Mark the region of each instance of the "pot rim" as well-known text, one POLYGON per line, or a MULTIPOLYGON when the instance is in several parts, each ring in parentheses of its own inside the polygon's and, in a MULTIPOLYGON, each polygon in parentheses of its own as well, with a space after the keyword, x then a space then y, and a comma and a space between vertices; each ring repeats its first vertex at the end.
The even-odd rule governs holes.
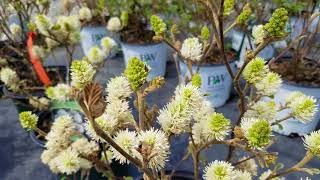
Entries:
MULTIPOLYGON (((193 64, 194 67, 218 67, 225 66, 225 64, 223 63, 220 63, 216 64, 203 64, 197 65, 199 64, 193 64)), ((236 63, 234 62, 238 61, 235 59, 231 61, 229 61, 230 66, 231 65, 236 63)), ((181 63, 186 64, 184 60, 180 57, 179 59, 178 57, 179 61, 179 62, 183 62, 181 63)))
POLYGON ((123 46, 121 45, 134 46, 138 46, 142 47, 149 46, 153 46, 162 44, 166 44, 165 43, 161 41, 161 42, 146 43, 141 44, 135 43, 128 43, 121 40, 120 41, 120 45, 123 46))

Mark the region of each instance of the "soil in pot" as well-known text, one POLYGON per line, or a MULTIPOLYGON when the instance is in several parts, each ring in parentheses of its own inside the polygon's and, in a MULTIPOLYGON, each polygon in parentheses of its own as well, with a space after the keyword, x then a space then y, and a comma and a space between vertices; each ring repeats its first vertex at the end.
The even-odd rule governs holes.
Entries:
POLYGON ((270 67, 271 70, 280 74, 282 78, 290 84, 303 86, 310 87, 320 87, 320 61, 313 60, 307 59, 306 58, 302 59, 295 64, 296 63, 292 61, 292 59, 287 58, 284 58, 280 59, 276 62, 271 64, 270 67))

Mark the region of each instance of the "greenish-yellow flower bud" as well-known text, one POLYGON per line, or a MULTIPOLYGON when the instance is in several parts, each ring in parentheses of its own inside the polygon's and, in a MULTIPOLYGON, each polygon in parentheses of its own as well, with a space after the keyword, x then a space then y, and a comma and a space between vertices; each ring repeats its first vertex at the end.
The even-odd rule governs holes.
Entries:
POLYGON ((207 26, 203 26, 201 30, 201 39, 204 41, 208 41, 210 37, 210 32, 208 27, 207 26))
POLYGON ((148 75, 149 70, 145 63, 139 59, 135 57, 132 57, 129 61, 128 65, 124 73, 124 74, 129 81, 133 90, 136 91, 145 83, 148 75))
POLYGON ((263 59, 259 57, 256 57, 256 58, 250 61, 244 69, 242 73, 243 76, 245 80, 247 80, 249 83, 254 84, 261 80, 268 72, 268 69, 263 59))
POLYGON ((123 26, 124 26, 124 27, 128 25, 129 17, 128 12, 127 11, 123 11, 121 14, 120 18, 123 26))
POLYGON ((165 32, 167 28, 166 24, 163 21, 159 16, 153 15, 152 15, 150 19, 150 21, 152 28, 156 35, 157 36, 163 35, 165 32))
POLYGON ((199 73, 195 73, 197 74, 194 74, 191 81, 192 85, 197 87, 200 88, 201 87, 202 81, 201 77, 199 73))
POLYGON ((30 130, 35 129, 37 124, 38 118, 37 116, 30 111, 24 111, 19 114, 19 119, 22 127, 28 130, 30 130))
POLYGON ((250 7, 250 4, 246 4, 243 9, 242 13, 238 16, 237 21, 236 19, 237 24, 246 24, 248 19, 249 19, 250 15, 251 15, 252 11, 250 7))
POLYGON ((230 15, 234 8, 234 0, 225 0, 224 3, 224 16, 226 16, 230 15))
POLYGON ((284 8, 279 8, 274 11, 271 18, 270 18, 268 23, 264 25, 264 27, 270 36, 282 36, 285 34, 284 29, 285 31, 286 24, 288 20, 288 13, 286 9, 284 8))

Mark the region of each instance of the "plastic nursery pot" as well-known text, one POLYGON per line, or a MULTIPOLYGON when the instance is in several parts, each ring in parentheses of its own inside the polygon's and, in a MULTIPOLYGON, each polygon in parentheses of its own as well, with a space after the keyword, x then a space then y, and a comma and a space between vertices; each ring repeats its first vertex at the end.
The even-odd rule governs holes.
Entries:
MULTIPOLYGON (((4 96, 9 98, 12 99, 17 109, 18 113, 25 111, 32 111, 34 108, 29 105, 29 99, 26 95, 22 94, 15 93, 9 90, 4 86, 3 85, 2 91, 4 96)), ((31 94, 34 96, 40 97, 44 96, 44 93, 42 92, 39 92, 31 94)))
MULTIPOLYGON (((315 130, 319 122, 320 118, 320 113, 318 110, 312 121, 306 124, 302 123, 296 119, 292 118, 285 121, 281 122, 281 124, 283 128, 281 129, 277 126, 273 127, 274 131, 284 135, 292 135, 297 134, 301 136, 305 135, 315 130)), ((279 90, 275 95, 275 101, 278 103, 283 102, 285 101, 285 97, 290 93, 294 91, 298 91, 302 92, 308 96, 314 96, 317 100, 318 108, 320 104, 320 87, 317 88, 290 84, 286 83, 283 83, 279 90)), ((284 117, 290 113, 289 109, 288 111, 282 111, 277 115, 277 119, 284 117)))
MULTIPOLYGON (((53 121, 53 119, 51 111, 43 111, 38 113, 37 114, 39 118, 37 123, 37 127, 42 130, 49 133, 51 125, 53 121)), ((31 140, 40 147, 45 148, 45 147, 46 139, 45 141, 44 137, 38 137, 38 133, 36 131, 30 130, 29 133, 31 140)))
MULTIPOLYGON (((86 57, 87 56, 88 57, 90 49, 93 47, 98 46, 100 46, 101 40, 103 38, 107 36, 108 36, 112 37, 118 44, 119 40, 119 35, 117 34, 112 34, 111 32, 107 31, 106 27, 102 26, 86 26, 82 28, 80 32, 81 44, 82 49, 86 57)), ((113 57, 116 55, 116 51, 113 51, 109 57, 113 57)))
POLYGON ((168 57, 168 49, 165 43, 145 44, 142 45, 138 44, 130 44, 122 42, 121 41, 121 46, 123 51, 125 64, 127 67, 129 59, 133 57, 137 57, 138 58, 147 64, 151 69, 149 73, 149 75, 147 79, 149 81, 158 76, 164 76, 166 72, 166 64, 168 57))
MULTIPOLYGON (((193 65, 192 70, 194 72, 196 72, 199 66, 199 73, 202 79, 201 90, 205 93, 209 95, 205 97, 212 103, 213 107, 220 107, 224 105, 228 99, 229 99, 232 87, 232 80, 229 74, 225 65, 223 64, 209 64, 205 65, 193 65)), ((186 76, 190 77, 190 73, 187 66, 184 62, 180 60, 179 66, 180 68, 181 77, 179 78, 183 79, 186 76)), ((236 71, 236 68, 235 61, 231 61, 230 65, 233 71, 236 71)))

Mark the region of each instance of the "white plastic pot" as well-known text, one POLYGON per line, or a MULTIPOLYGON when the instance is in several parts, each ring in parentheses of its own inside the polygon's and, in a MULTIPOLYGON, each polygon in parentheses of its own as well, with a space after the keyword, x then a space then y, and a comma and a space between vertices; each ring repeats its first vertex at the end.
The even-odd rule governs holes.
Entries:
MULTIPOLYGON (((220 107, 224 105, 229 98, 230 96, 232 85, 232 80, 229 74, 225 65, 221 64, 222 65, 201 65, 199 68, 199 73, 201 77, 202 81, 201 88, 202 92, 207 94, 209 95, 205 97, 212 103, 213 107, 220 107)), ((182 80, 186 76, 190 77, 190 73, 187 66, 184 62, 180 61, 179 65, 180 69, 181 77, 182 80)), ((233 71, 236 71, 236 67, 235 62, 230 63, 230 64, 233 71)), ((194 65, 192 68, 192 72, 196 72, 198 68, 199 67, 194 65)))
MULTIPOLYGON (((318 111, 315 116, 313 120, 310 123, 304 124, 293 118, 292 118, 281 123, 283 129, 281 129, 277 126, 274 126, 273 130, 281 134, 288 135, 295 133, 301 136, 302 136, 311 132, 315 130, 317 126, 320 119, 320 112, 318 111)), ((283 84, 275 96, 275 101, 278 103, 282 102, 283 103, 285 99, 288 95, 289 94, 294 91, 299 91, 309 96, 314 96, 317 100, 318 106, 319 108, 320 102, 320 88, 317 88, 305 87, 283 83, 283 84)), ((288 115, 289 111, 282 111, 277 115, 277 119, 284 117, 288 115)))
MULTIPOLYGON (((100 46, 101 39, 107 36, 111 37, 112 38, 117 42, 119 42, 119 36, 111 33, 108 31, 107 31, 106 27, 102 26, 86 26, 81 29, 80 34, 81 42, 81 46, 86 57, 87 56, 88 56, 91 48, 96 46, 100 46)), ((116 55, 116 51, 113 51, 109 57, 113 57, 116 55)))
POLYGON ((147 64, 151 69, 149 73, 149 75, 147 79, 149 81, 158 76, 164 76, 166 72, 166 64, 168 57, 168 49, 166 44, 164 43, 148 44, 143 45, 129 44, 121 42, 121 46, 123 51, 125 64, 127 67, 129 59, 133 57, 137 57, 138 58, 147 64))

